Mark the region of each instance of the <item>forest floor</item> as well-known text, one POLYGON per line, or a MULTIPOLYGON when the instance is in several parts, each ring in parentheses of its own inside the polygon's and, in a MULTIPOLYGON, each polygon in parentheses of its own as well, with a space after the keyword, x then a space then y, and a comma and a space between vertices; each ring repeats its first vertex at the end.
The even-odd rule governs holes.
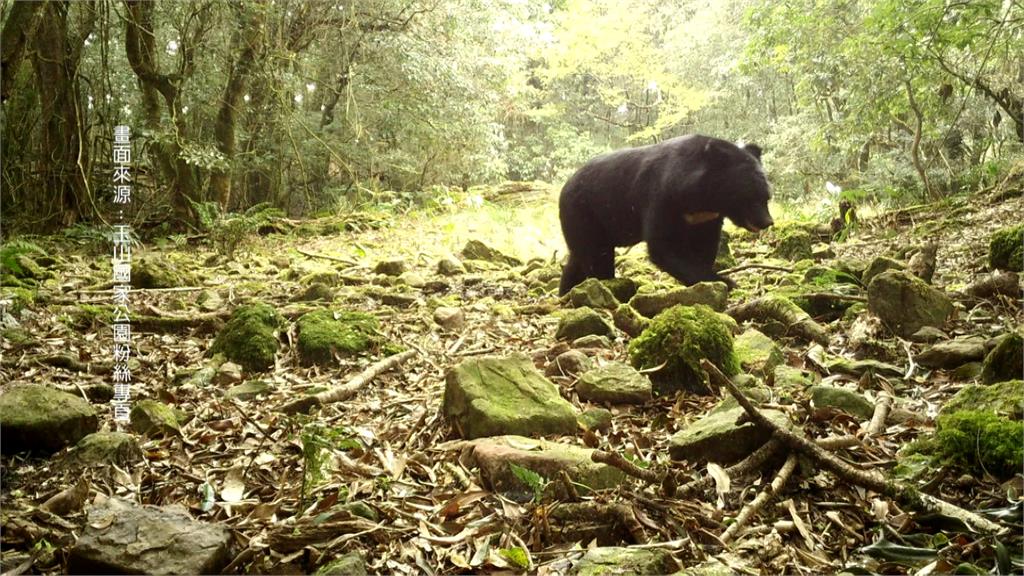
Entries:
MULTIPOLYGON (((369 573, 433 574, 479 572, 600 573, 627 560, 597 556, 591 549, 618 544, 649 555, 629 558, 649 574, 683 568, 690 573, 950 572, 959 566, 1021 570, 1021 516, 1024 479, 929 461, 923 473, 900 481, 973 514, 986 508, 1007 533, 991 534, 955 513, 924 515, 894 494, 830 468, 819 457, 788 447, 745 470, 669 458, 671 436, 704 418, 728 392, 708 396, 682 392, 631 405, 609 405, 611 425, 546 440, 628 457, 630 477, 608 490, 523 502, 491 486, 473 459, 475 441, 462 439, 441 408, 448 373, 466 359, 524 352, 580 413, 592 406, 575 392, 576 376, 549 369, 555 358, 573 346, 554 337, 565 304, 550 291, 562 248, 553 189, 494 196, 441 211, 343 219, 349 231, 309 236, 318 225, 298 224, 289 232, 253 237, 226 259, 199 238, 135 247, 134 259, 153 258, 179 275, 181 286, 132 290, 129 310, 140 319, 133 338, 133 400, 155 399, 175 410, 173 426, 133 433, 142 457, 87 467, 73 464, 73 447, 48 456, 5 455, 2 464, 3 573, 63 573, 86 526, 89 508, 111 496, 136 504, 184 506, 193 519, 231 528, 229 573, 310 573, 355 551, 369 573), (382 338, 413 353, 370 379, 352 379, 387 355, 383 348, 307 366, 298 356, 296 317, 313 310, 362 311, 377 317, 382 338), (265 301, 286 317, 273 367, 259 372, 214 362, 207 352, 236 305, 265 301), (284 414, 281 408, 308 394, 348 385, 344 400, 323 402, 306 414, 284 414), (466 259, 459 252, 472 239, 520 260, 519 264, 466 259), (299 301, 313 277, 326 280, 332 301, 299 301), (40 504, 78 485, 75 503, 58 514, 40 504), (434 315, 438 307, 457 309, 463 320, 442 328, 434 315), (469 271, 439 275, 438 261, 456 256, 469 271), (229 388, 261 381, 258 396, 225 394, 229 388), (399 258, 402 276, 377 264, 399 258)), ((794 434, 811 439, 856 472, 891 472, 904 445, 934 433, 936 414, 958 391, 978 381, 978 369, 924 368, 918 358, 931 345, 894 336, 861 307, 819 316, 827 347, 796 337, 774 337, 784 362, 810 385, 826 384, 858 393, 874 408, 888 397, 897 399, 900 415, 866 434, 870 418, 813 405, 809 388, 790 389, 765 401, 799 426, 794 434), (876 361, 886 367, 831 371, 822 357, 876 361)), ((958 295, 988 270, 989 237, 998 229, 1022 223, 1021 181, 1007 181, 1003 190, 886 213, 859 222, 844 241, 815 247, 815 265, 859 272, 878 255, 905 263, 930 242, 938 247, 932 283, 953 297, 955 309, 937 339, 976 336, 990 350, 998 337, 1021 327, 1024 315, 1019 294, 971 298, 958 295)), ((30 239, 56 259, 0 345, 0 393, 22 384, 43 384, 94 400, 101 430, 117 430, 109 404, 97 399, 111 380, 112 332, 102 307, 111 303, 109 251, 63 237, 30 239)), ((731 246, 739 288, 729 295, 730 306, 787 288, 808 268, 773 255, 783 234, 735 234, 731 246)), ((581 351, 595 364, 629 361, 628 336, 616 330, 608 342, 591 339, 581 351)), ((672 280, 644 263, 644 248, 634 247, 619 258, 634 279, 670 290, 672 280)), ((862 305, 868 290, 853 284, 838 299, 862 305)))

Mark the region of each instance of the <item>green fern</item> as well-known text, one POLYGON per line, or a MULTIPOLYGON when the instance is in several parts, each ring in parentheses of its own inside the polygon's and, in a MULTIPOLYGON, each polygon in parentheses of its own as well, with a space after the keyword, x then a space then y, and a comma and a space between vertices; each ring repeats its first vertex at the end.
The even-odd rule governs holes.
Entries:
POLYGON ((23 276, 26 272, 18 262, 18 256, 26 254, 38 254, 45 255, 45 251, 37 245, 27 241, 21 240, 13 240, 0 247, 0 271, 9 272, 17 277, 23 276))

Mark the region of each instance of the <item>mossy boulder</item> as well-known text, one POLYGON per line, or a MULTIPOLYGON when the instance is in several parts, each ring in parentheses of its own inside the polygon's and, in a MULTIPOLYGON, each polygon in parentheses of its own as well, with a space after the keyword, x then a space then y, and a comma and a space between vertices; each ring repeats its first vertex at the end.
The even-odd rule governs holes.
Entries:
POLYGON ((306 287, 303 291, 295 295, 291 301, 311 301, 322 300, 330 302, 334 297, 334 290, 328 285, 321 282, 314 282, 306 287))
POLYGON ((136 288, 170 288, 179 287, 191 283, 190 279, 177 268, 166 256, 151 254, 142 257, 133 263, 131 273, 131 285, 136 288))
POLYGON ((934 448, 942 461, 964 469, 979 476, 989 473, 1001 478, 1007 478, 1019 472, 1024 458, 1024 421, 1014 420, 999 416, 989 411, 964 410, 940 416, 937 421, 934 448))
POLYGON ((707 391, 707 374, 699 365, 701 359, 706 358, 713 363, 727 375, 736 375, 741 367, 734 351, 731 323, 709 307, 704 305, 688 306, 679 305, 668 309, 656 316, 642 333, 631 341, 628 348, 631 363, 635 368, 646 369, 662 366, 650 375, 657 394, 667 394, 680 390, 707 391))
POLYGON ((374 316, 360 312, 322 310, 304 314, 298 321, 298 338, 297 345, 300 358, 304 364, 330 364, 335 362, 335 354, 348 355, 355 355, 369 350, 380 343, 379 324, 374 316))
POLYGON ((538 372, 529 356, 517 353, 507 357, 482 357, 466 360, 451 368, 447 374, 442 410, 449 422, 467 439, 510 434, 533 437, 554 434, 572 434, 576 428, 576 416, 572 405, 562 398, 557 387, 538 372))
MULTIPOLYGON (((615 488, 627 478, 622 471, 606 464, 594 462, 591 457, 594 451, 587 448, 526 437, 509 435, 484 439, 474 443, 472 458, 486 487, 516 501, 528 502, 536 495, 535 487, 527 484, 510 464, 529 470, 548 480, 559 478, 564 472, 582 494, 595 490, 615 488)), ((568 496, 563 482, 549 482, 543 489, 544 495, 556 498, 564 498, 568 496)))
POLYGON ((890 270, 903 270, 906 266, 902 263, 889 257, 879 256, 872 260, 862 274, 861 278, 861 282, 864 286, 868 286, 877 275, 890 270))
POLYGON ((692 286, 675 288, 667 291, 640 291, 629 300, 629 305, 642 315, 651 318, 663 311, 673 306, 682 305, 690 306, 699 304, 707 306, 717 311, 724 311, 728 297, 728 288, 724 282, 701 282, 692 286))
POLYGON ((993 268, 1020 272, 1024 266, 1024 224, 1013 227, 1004 228, 994 233, 991 237, 989 251, 989 265, 993 268))
POLYGON ((814 240, 810 233, 800 227, 792 226, 782 228, 777 232, 778 236, 777 243, 772 253, 773 257, 794 261, 812 258, 812 247, 814 240))
POLYGON ((402 258, 392 258, 384 260, 378 262, 373 269, 374 273, 395 277, 402 275, 406 270, 406 261, 402 258))
POLYGON ((651 320, 642 316, 628 304, 622 304, 617 307, 613 313, 613 320, 615 327, 632 337, 639 335, 646 327, 651 320))
POLYGON ((565 312, 561 315, 555 337, 559 339, 572 341, 585 336, 593 334, 605 336, 610 336, 614 334, 614 327, 600 314, 589 307, 580 307, 565 312))
POLYGON ((982 382, 989 383, 1021 378, 1024 374, 1024 336, 1017 332, 1011 332, 1000 339, 997 345, 985 356, 981 376, 982 382))
MULTIPOLYGON (((771 433, 749 421, 738 423, 746 412, 739 405, 727 409, 713 410, 697 421, 685 427, 670 438, 669 453, 672 459, 693 462, 713 462, 725 465, 736 462, 746 457, 770 439, 771 433)), ((787 429, 793 427, 786 415, 778 410, 762 410, 763 414, 779 425, 787 429)))
POLYGON ((875 406, 862 395, 854 391, 844 388, 825 385, 810 386, 810 396, 816 408, 832 408, 840 410, 864 420, 872 418, 875 406))
POLYGON ((262 303, 258 303, 238 307, 224 328, 217 336, 211 349, 211 353, 222 353, 230 360, 250 371, 262 371, 274 366, 274 358, 280 344, 277 337, 277 330, 284 324, 284 320, 273 307, 262 303))
POLYGON ((146 399, 136 402, 131 411, 130 416, 132 429, 136 432, 150 437, 171 436, 180 435, 180 424, 173 408, 158 401, 146 399))
POLYGON ((605 402, 613 404, 642 404, 652 400, 652 385, 650 379, 630 366, 619 362, 613 362, 590 370, 581 375, 575 386, 577 393, 582 400, 594 402, 605 402))
POLYGON ((679 570, 679 566, 667 550, 655 549, 640 549, 624 547, 600 547, 590 549, 572 568, 569 572, 569 576, 597 576, 611 574, 649 575, 674 573, 679 570))
POLYGON ((461 253, 462 257, 467 260, 475 260, 504 265, 509 266, 517 266, 522 265, 522 261, 514 257, 506 255, 486 245, 482 242, 477 240, 468 240, 461 253))
POLYGON ((612 293, 619 302, 627 302, 636 294, 639 289, 640 285, 636 280, 628 277, 617 277, 615 278, 600 280, 612 293))
POLYGON ((781 348, 770 338, 758 330, 752 328, 745 331, 735 338, 734 345, 735 353, 742 369, 749 373, 766 379, 778 365, 782 363, 784 359, 781 348))
POLYGON ((138 441, 134 435, 122 432, 109 431, 91 433, 78 441, 73 450, 68 453, 65 462, 72 465, 88 466, 112 464, 123 467, 142 461, 144 456, 138 441))
POLYGON ((620 304, 609 288, 602 283, 602 281, 596 278, 588 278, 571 289, 567 296, 568 302, 574 307, 584 307, 609 309, 613 310, 620 304))
POLYGON ((98 417, 91 404, 80 397, 44 386, 34 385, 20 385, 10 388, 0 396, 0 435, 2 439, 0 447, 4 453, 30 452, 48 454, 75 443, 98 428, 98 417))
POLYGON ((1016 420, 1024 419, 1024 380, 1017 379, 986 385, 969 385, 964 387, 945 403, 940 411, 940 415, 966 410, 982 410, 987 411, 1016 420))
POLYGON ((868 288, 868 308, 899 336, 908 337, 924 326, 941 327, 952 312, 953 306, 950 298, 941 291, 929 285, 919 278, 903 271, 886 271, 873 278, 868 288))

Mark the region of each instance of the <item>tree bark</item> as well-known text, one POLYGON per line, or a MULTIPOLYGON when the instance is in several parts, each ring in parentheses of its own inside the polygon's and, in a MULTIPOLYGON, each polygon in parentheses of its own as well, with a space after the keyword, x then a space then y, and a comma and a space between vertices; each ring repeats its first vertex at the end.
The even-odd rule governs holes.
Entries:
POLYGON ((236 140, 236 125, 248 79, 257 58, 262 52, 265 10, 259 6, 247 13, 243 5, 235 5, 239 13, 239 30, 236 40, 240 45, 240 50, 228 73, 228 80, 221 103, 214 129, 214 133, 218 149, 224 155, 227 165, 222 169, 214 169, 211 174, 210 191, 224 212, 230 208, 231 196, 231 167, 235 156, 236 140))
POLYGON ((94 3, 76 5, 88 11, 77 36, 71 35, 67 26, 67 17, 71 4, 51 0, 42 5, 41 21, 34 38, 33 64, 36 74, 43 126, 39 171, 42 175, 46 192, 57 196, 60 223, 66 227, 76 223, 91 204, 89 185, 86 176, 89 165, 89 150, 86 146, 85 122, 78 81, 78 68, 82 47, 93 27, 96 15, 94 3))
POLYGON ((25 48, 40 23, 40 9, 45 4, 41 2, 14 2, 1 34, 4 40, 0 49, 0 102, 6 101, 9 97, 18 71, 25 54, 25 48))

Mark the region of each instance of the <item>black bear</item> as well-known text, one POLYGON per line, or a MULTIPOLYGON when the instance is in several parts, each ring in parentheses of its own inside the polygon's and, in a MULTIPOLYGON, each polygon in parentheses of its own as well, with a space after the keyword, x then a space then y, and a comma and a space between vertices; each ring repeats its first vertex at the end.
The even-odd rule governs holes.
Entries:
POLYGON ((561 192, 559 201, 560 221, 570 257, 561 277, 559 293, 563 295, 587 277, 614 278, 614 248, 646 241, 650 261, 685 285, 703 281, 722 281, 732 286, 732 282, 713 271, 724 219, 728 217, 736 225, 757 232, 774 224, 768 208, 771 191, 760 163, 761 149, 755 145, 738 146, 727 141, 700 135, 687 135, 652 145, 615 151, 591 159, 567 181, 561 192))

